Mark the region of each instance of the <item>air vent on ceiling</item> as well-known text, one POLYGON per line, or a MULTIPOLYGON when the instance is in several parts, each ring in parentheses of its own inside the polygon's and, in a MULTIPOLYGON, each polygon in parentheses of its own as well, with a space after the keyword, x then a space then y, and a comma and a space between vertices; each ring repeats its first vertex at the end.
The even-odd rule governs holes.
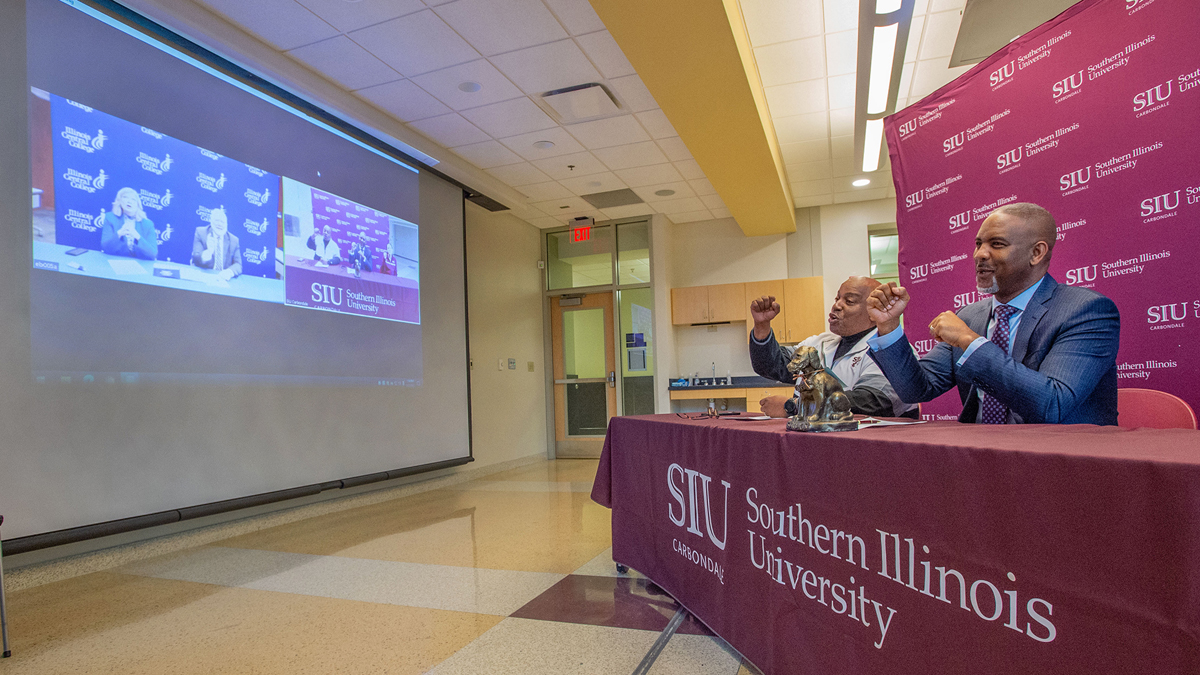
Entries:
POLYGON ((485 208, 490 211, 494 212, 508 210, 508 207, 485 195, 477 193, 464 192, 465 199, 485 208))
POLYGON ((630 189, 619 189, 610 191, 590 194, 580 196, 593 206, 600 209, 635 204, 644 203, 643 199, 630 189))
POLYGON ((597 83, 588 83, 543 93, 540 97, 541 106, 545 109, 560 123, 567 124, 621 114, 622 109, 617 99, 604 85, 597 83))

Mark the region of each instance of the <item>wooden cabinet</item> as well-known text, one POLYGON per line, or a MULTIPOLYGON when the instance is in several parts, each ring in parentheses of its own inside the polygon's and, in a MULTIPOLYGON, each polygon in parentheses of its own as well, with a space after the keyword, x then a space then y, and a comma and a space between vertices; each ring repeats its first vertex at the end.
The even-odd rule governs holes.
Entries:
POLYGON ((760 402, 763 398, 774 395, 779 395, 791 398, 794 394, 794 387, 782 387, 749 388, 745 390, 746 406, 748 412, 761 412, 760 402))
MULTIPOLYGON (((784 296, 788 309, 784 325, 784 342, 795 343, 826 330, 825 318, 832 300, 824 298, 823 277, 817 276, 784 280, 784 296)), ((776 332, 778 340, 781 333, 776 332)))
POLYGON ((678 288, 672 289, 672 323, 676 325, 742 321, 746 321, 746 309, 744 283, 678 288))

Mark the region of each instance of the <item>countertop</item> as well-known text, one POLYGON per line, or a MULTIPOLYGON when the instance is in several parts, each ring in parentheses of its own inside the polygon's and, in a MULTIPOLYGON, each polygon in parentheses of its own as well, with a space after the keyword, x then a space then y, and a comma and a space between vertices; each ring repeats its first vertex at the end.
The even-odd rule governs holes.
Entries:
MULTIPOLYGON (((699 385, 677 386, 673 384, 668 387, 669 391, 704 390, 734 389, 780 387, 788 386, 788 384, 757 376, 733 376, 731 384, 723 384, 726 378, 722 377, 716 379, 722 384, 713 384, 713 378, 699 378, 699 385)), ((673 378, 672 382, 680 378, 673 378)))

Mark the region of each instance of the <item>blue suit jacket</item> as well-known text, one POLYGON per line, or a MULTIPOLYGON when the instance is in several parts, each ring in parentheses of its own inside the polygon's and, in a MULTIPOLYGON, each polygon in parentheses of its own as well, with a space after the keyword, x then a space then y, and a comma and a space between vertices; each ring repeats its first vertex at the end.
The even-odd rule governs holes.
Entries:
MULTIPOLYGON (((978 410, 977 387, 1009 406, 1008 423, 1117 424, 1117 382, 1116 359, 1119 343, 1119 313, 1113 301, 1093 291, 1059 284, 1047 274, 1020 319, 1011 356, 989 341, 981 345, 960 367, 956 365, 964 350, 940 342, 918 361, 905 338, 882 350, 870 352, 903 401, 915 403, 932 400, 957 385, 964 406, 959 422, 975 422, 978 410)), ((971 304, 956 313, 975 333, 985 336, 991 310, 991 298, 971 304)))

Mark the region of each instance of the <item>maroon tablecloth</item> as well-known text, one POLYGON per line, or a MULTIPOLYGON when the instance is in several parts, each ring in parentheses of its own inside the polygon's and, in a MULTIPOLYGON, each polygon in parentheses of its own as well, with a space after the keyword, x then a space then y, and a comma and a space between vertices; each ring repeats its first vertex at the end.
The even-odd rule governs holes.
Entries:
POLYGON ((612 509, 613 558, 649 576, 766 673, 1089 673, 1200 673, 1200 431, 1035 425, 994 427, 946 422, 828 434, 786 433, 783 421, 684 420, 672 415, 612 418, 591 497, 612 509))

